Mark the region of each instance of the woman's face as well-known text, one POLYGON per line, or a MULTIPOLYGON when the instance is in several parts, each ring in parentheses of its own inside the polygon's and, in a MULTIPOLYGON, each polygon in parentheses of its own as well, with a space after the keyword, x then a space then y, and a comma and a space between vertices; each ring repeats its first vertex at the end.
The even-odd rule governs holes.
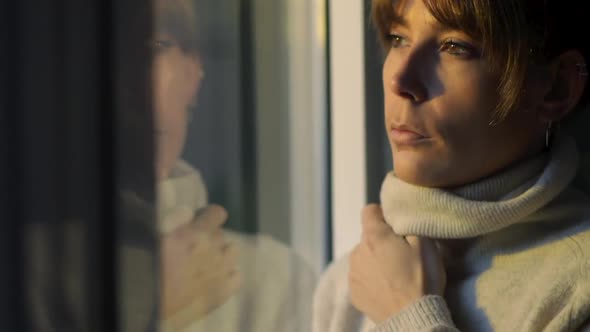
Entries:
POLYGON ((461 31, 452 30, 440 25, 429 12, 421 0, 407 0, 397 9, 404 22, 394 23, 391 28, 391 46, 383 67, 383 79, 386 128, 392 151, 395 172, 398 177, 407 182, 422 186, 437 187, 452 187, 469 183, 491 174, 541 149, 543 144, 543 126, 533 111, 514 111, 500 125, 490 126, 491 115, 500 97, 497 91, 498 76, 491 72, 477 42, 461 31))
POLYGON ((156 39, 154 46, 155 50, 153 66, 153 85, 155 116, 154 122, 156 137, 156 163, 157 179, 167 178, 181 154, 185 143, 190 104, 194 103, 200 86, 202 74, 201 64, 197 56, 183 52, 179 46, 169 36, 161 35, 156 39))

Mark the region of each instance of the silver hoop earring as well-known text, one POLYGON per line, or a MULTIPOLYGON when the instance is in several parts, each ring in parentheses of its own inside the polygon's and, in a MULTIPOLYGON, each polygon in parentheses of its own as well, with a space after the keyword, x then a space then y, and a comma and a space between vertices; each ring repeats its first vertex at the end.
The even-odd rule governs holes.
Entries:
POLYGON ((588 73, 587 68, 585 63, 577 63, 576 66, 578 69, 579 75, 582 76, 588 76, 588 73))
POLYGON ((556 135, 559 130, 560 127, 558 122, 554 124, 553 121, 549 121, 549 122, 546 129, 545 138, 545 151, 549 151, 550 150, 556 135))

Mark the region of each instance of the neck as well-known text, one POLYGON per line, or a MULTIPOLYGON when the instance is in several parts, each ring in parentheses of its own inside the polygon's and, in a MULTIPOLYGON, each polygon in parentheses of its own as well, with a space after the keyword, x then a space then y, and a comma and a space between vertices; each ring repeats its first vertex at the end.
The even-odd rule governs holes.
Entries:
POLYGON ((440 186, 436 187, 443 190, 452 192, 466 186, 479 182, 483 179, 490 178, 495 176, 529 161, 535 158, 547 157, 551 151, 545 147, 545 143, 535 141, 534 143, 529 145, 520 156, 514 160, 508 162, 501 166, 494 169, 489 169, 484 174, 480 174, 463 181, 457 181, 457 183, 440 186))

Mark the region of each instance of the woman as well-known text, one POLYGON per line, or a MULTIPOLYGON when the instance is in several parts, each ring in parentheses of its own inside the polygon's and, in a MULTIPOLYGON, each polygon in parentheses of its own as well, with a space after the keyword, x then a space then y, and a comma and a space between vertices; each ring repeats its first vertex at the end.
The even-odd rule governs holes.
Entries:
POLYGON ((150 43, 154 52, 153 72, 156 145, 156 173, 159 180, 158 197, 159 228, 162 235, 161 286, 161 301, 160 312, 162 331, 248 331, 257 332, 288 331, 297 332, 307 325, 311 314, 309 307, 315 285, 315 278, 309 266, 286 246, 267 236, 242 234, 220 229, 228 216, 221 206, 208 206, 206 189, 198 171, 180 159, 186 140, 187 126, 197 103, 198 92, 205 76, 201 49, 204 26, 199 22, 207 5, 197 0, 156 0, 155 5, 155 37, 150 43))
POLYGON ((571 1, 541 1, 499 0, 495 1, 373 0, 372 16, 387 50, 383 71, 385 122, 394 162, 394 171, 387 175, 382 185, 381 204, 367 205, 362 214, 363 232, 360 242, 349 256, 332 264, 321 279, 314 301, 314 332, 375 331, 576 331, 590 329, 590 259, 590 198, 570 184, 578 169, 578 153, 574 139, 556 128, 588 99, 587 79, 588 41, 578 36, 581 15, 571 1))

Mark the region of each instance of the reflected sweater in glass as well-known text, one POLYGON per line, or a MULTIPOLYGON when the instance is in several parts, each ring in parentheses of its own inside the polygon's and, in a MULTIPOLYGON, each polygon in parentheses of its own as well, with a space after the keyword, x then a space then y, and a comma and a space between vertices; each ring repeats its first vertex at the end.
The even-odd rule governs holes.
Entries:
MULTIPOLYGON (((316 283, 316 276, 311 267, 292 249, 271 237, 263 234, 245 234, 224 230, 224 239, 236 246, 239 253, 238 268, 242 279, 241 288, 221 305, 202 318, 192 318, 190 305, 159 324, 161 332, 273 332, 277 331, 294 332, 307 331, 311 317, 311 305, 313 293, 316 283), (174 328, 174 321, 190 321, 181 328, 174 328)), ((208 204, 207 190, 199 172, 181 160, 175 167, 170 177, 158 185, 158 229, 161 234, 166 234, 192 221, 196 211, 208 204)), ((153 299, 146 296, 139 296, 145 287, 156 284, 154 280, 150 281, 146 279, 147 272, 154 267, 146 253, 138 249, 123 256, 124 266, 133 266, 134 272, 127 275, 142 276, 139 280, 123 280, 126 286, 137 290, 131 293, 139 295, 123 299, 127 310, 123 325, 125 331, 146 331, 139 322, 148 322, 151 317, 135 317, 149 314, 155 303, 153 299), (146 273, 137 273, 139 268, 146 273)))

